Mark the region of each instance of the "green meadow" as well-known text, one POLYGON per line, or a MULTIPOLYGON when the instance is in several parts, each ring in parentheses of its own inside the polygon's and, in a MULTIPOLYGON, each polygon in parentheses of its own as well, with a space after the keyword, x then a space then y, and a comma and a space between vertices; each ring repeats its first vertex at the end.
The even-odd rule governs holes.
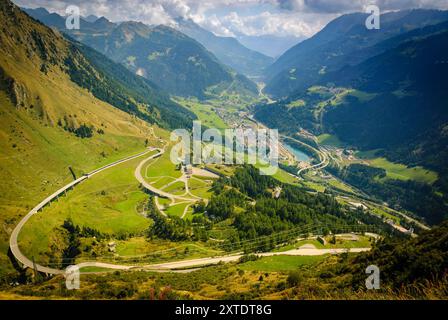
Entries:
POLYGON ((431 184, 435 182, 438 178, 438 174, 435 172, 420 166, 414 167, 409 167, 403 164, 395 163, 390 161, 385 158, 375 156, 376 150, 372 150, 368 151, 358 152, 357 151, 356 156, 368 162, 371 166, 384 169, 387 174, 387 178, 391 179, 404 180, 414 180, 420 182, 431 184))
POLYGON ((238 265, 239 268, 246 271, 254 271, 273 272, 290 271, 297 270, 300 266, 307 265, 312 265, 324 260, 328 255, 316 256, 296 256, 278 255, 276 256, 263 257, 255 261, 248 262, 238 265))
POLYGON ((78 185, 65 196, 48 206, 40 213, 32 217, 22 230, 19 236, 19 244, 25 254, 44 257, 52 244, 55 232, 63 223, 67 219, 71 219, 75 225, 90 227, 113 237, 125 234, 142 234, 151 225, 151 221, 145 217, 145 212, 141 209, 142 205, 148 198, 147 194, 140 190, 138 181, 134 177, 134 169, 147 155, 141 157, 119 165, 104 171, 78 185))
POLYGON ((225 123, 217 114, 214 110, 216 108, 210 104, 202 103, 196 100, 180 99, 180 98, 175 100, 180 104, 193 112, 198 118, 202 123, 202 125, 209 128, 224 129, 228 127, 225 123))

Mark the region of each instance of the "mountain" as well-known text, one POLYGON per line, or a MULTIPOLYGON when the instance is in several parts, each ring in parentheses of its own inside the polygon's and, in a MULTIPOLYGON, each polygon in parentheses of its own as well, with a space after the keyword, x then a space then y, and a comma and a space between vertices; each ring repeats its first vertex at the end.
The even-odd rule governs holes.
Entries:
MULTIPOLYGON (((34 9, 28 8, 22 8, 22 10, 35 19, 43 23, 48 26, 59 29, 59 30, 73 34, 77 34, 76 30, 71 31, 66 29, 66 18, 56 13, 51 13, 44 8, 38 8, 34 9)), ((83 17, 80 18, 80 30, 92 32, 105 32, 115 27, 115 24, 110 21, 104 17, 99 18, 95 16, 91 15, 85 18, 83 17)))
POLYGON ((329 133, 333 134, 349 144, 365 150, 380 149, 390 159, 410 165, 420 165, 432 168, 442 174, 439 183, 446 184, 448 152, 447 145, 448 111, 445 104, 448 99, 448 87, 445 76, 448 71, 448 21, 437 25, 424 27, 386 40, 376 45, 380 48, 395 47, 353 66, 348 65, 340 70, 329 72, 314 86, 303 92, 299 91, 289 98, 270 105, 257 107, 256 117, 269 125, 290 133, 294 133, 303 128, 316 134, 329 133))
POLYGON ((131 71, 155 83, 170 94, 182 96, 194 96, 203 99, 224 93, 230 95, 239 95, 253 97, 259 93, 255 84, 245 77, 225 66, 211 53, 195 40, 172 28, 165 26, 150 26, 137 22, 126 22, 115 24, 102 17, 92 23, 82 20, 80 30, 68 30, 51 20, 49 16, 34 15, 33 10, 27 10, 31 15, 49 26, 55 27, 79 41, 106 55, 114 61, 123 64, 131 71))
POLYGON ((276 97, 286 97, 298 90, 305 90, 318 81, 327 73, 338 70, 346 65, 355 65, 375 55, 379 54, 378 50, 372 50, 376 44, 396 36, 424 26, 437 24, 448 20, 448 11, 418 9, 412 10, 386 13, 381 16, 381 30, 368 30, 365 26, 366 14, 356 13, 344 15, 332 21, 321 31, 311 38, 300 43, 289 50, 278 59, 272 66, 268 68, 265 74, 268 80, 265 92, 276 97))
POLYGON ((362 271, 369 265, 376 265, 381 271, 381 286, 389 287, 398 290, 404 290, 403 286, 410 288, 414 285, 413 289, 417 292, 419 291, 414 289, 426 282, 429 286, 440 279, 446 278, 446 271, 448 267, 448 222, 446 221, 430 230, 425 232, 415 238, 405 239, 394 239, 388 238, 381 241, 374 246, 371 251, 361 254, 346 261, 342 267, 338 266, 332 270, 338 276, 346 274, 346 280, 354 291, 365 289, 365 277, 362 271))
POLYGON ((84 17, 84 20, 88 22, 93 23, 100 18, 94 15, 90 15, 86 17, 84 17))
POLYGON ((290 97, 274 104, 258 107, 258 116, 275 127, 279 127, 292 133, 302 128, 318 134, 325 132, 335 133, 343 140, 365 149, 396 147, 406 140, 415 139, 419 133, 444 122, 448 114, 442 102, 446 97, 446 81, 442 80, 447 58, 445 41, 448 28, 448 21, 440 24, 411 31, 377 44, 378 48, 395 47, 353 66, 346 66, 339 70, 327 73, 313 86, 304 91, 298 91, 290 97), (279 114, 279 109, 286 111, 281 118, 279 114), (322 115, 316 118, 316 112, 322 115))
POLYGON ((303 129, 316 135, 330 134, 340 139, 347 147, 362 150, 376 150, 372 153, 378 157, 385 157, 393 162, 432 169, 438 173, 438 180, 431 185, 414 181, 402 181, 394 179, 381 179, 377 176, 367 178, 368 165, 361 168, 362 174, 352 174, 353 167, 327 167, 329 172, 367 191, 376 198, 425 218, 428 223, 438 223, 445 219, 448 206, 448 133, 448 112, 446 101, 448 101, 448 87, 445 76, 448 71, 448 21, 436 25, 432 25, 410 31, 385 40, 372 47, 372 52, 391 47, 384 52, 355 65, 347 65, 339 70, 329 72, 322 76, 315 84, 304 91, 300 90, 288 98, 271 104, 256 106, 255 117, 269 126, 291 135, 303 129))
MULTIPOLYGON (((20 12, 19 17, 30 25, 28 33, 23 34, 23 30, 17 30, 11 27, 11 31, 4 30, 4 33, 10 33, 17 38, 18 43, 30 42, 29 47, 25 49, 21 48, 16 48, 7 40, 3 39, 3 49, 7 57, 11 55, 8 51, 17 50, 17 54, 26 50, 26 57, 30 58, 34 56, 34 51, 41 58, 39 68, 45 74, 49 73, 55 66, 63 71, 77 85, 90 91, 95 97, 151 123, 166 127, 189 126, 193 115, 173 102, 159 87, 149 81, 135 75, 120 65, 113 62, 101 54, 79 43, 65 39, 59 34, 47 28, 43 28, 41 24, 20 12), (45 37, 36 31, 41 29, 45 32, 45 37), (62 49, 58 48, 53 42, 57 42, 62 49)), ((12 76, 5 65, 2 70, 3 78, 8 79, 12 76)), ((93 24, 104 27, 101 17, 93 24)), ((46 10, 37 10, 38 13, 45 14, 46 10)), ((20 95, 28 97, 31 96, 25 92, 20 95)), ((46 15, 51 19, 56 15, 46 15)), ((15 84, 13 76, 10 82, 15 84)), ((21 89, 23 85, 18 85, 21 89)))
MULTIPOLYGON (((35 19, 40 21, 46 25, 54 27, 58 29, 62 29, 66 28, 66 23, 65 19, 61 16, 55 13, 51 13, 47 10, 44 8, 38 8, 34 9, 26 8, 22 8, 22 10, 35 19)), ((83 22, 82 18, 81 20, 81 24, 83 22)))
POLYGON ((9 236, 14 227, 29 210, 47 196, 73 180, 69 167, 78 176, 104 165, 144 150, 146 145, 160 146, 157 136, 168 134, 155 124, 166 127, 191 126, 192 114, 174 103, 155 86, 147 80, 137 76, 100 54, 64 38, 59 32, 49 28, 30 17, 11 2, 5 0, 0 2, 0 19, 2 23, 0 30, 0 162, 0 177, 2 181, 0 188, 0 222, 3 227, 0 231, 0 277, 13 268, 7 256, 9 236))
POLYGON ((290 36, 264 35, 251 35, 238 34, 236 37, 243 45, 255 51, 260 52, 267 56, 275 58, 275 59, 279 57, 292 47, 296 45, 305 39, 305 38, 290 36))
POLYGON ((219 37, 201 27, 189 19, 178 18, 176 20, 177 24, 176 28, 183 33, 196 40, 211 52, 222 62, 240 73, 250 77, 256 77, 262 75, 264 69, 273 63, 274 59, 253 50, 251 50, 242 45, 237 39, 230 37, 219 37))
POLYGON ((348 96, 338 105, 329 108, 323 118, 325 129, 338 135, 341 139, 365 149, 374 149, 378 148, 395 149, 393 153, 402 152, 408 162, 431 164, 441 168, 447 165, 441 161, 448 159, 448 150, 446 146, 446 133, 448 122, 448 111, 446 107, 448 84, 445 80, 445 76, 448 71, 448 27, 445 31, 425 38, 407 41, 395 48, 355 66, 347 67, 338 72, 327 75, 326 80, 335 82, 338 86, 354 88, 360 92, 365 92, 369 98, 355 98, 348 96), (436 143, 439 148, 429 147, 436 143))

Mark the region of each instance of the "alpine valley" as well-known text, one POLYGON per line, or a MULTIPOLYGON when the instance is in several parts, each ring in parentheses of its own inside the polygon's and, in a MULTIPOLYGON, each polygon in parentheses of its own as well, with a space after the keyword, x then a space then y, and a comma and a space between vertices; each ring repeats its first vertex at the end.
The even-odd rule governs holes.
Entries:
MULTIPOLYGON (((231 20, 237 33, 224 37, 206 28, 211 25, 193 15, 173 16, 167 24, 148 24, 128 18, 128 12, 120 12, 122 20, 101 16, 84 5, 79 29, 67 29, 65 17, 53 11, 64 2, 45 1, 46 8, 36 8, 34 1, 1 0, 0 11, 0 299, 85 300, 254 300, 355 299, 380 300, 448 299, 448 80, 448 11, 419 8, 388 11, 381 15, 381 29, 366 29, 367 14, 357 12, 338 15, 313 36, 270 34, 254 23, 261 34, 243 33, 244 22, 255 20, 241 7, 253 5, 224 1, 225 10, 241 10, 242 20, 231 20), (243 132, 278 129, 278 168, 273 175, 263 175, 264 162, 226 164, 220 161, 192 164, 190 151, 179 155, 178 133, 190 139, 194 120, 202 123, 200 146, 206 151, 219 144, 206 129, 214 129, 214 135, 233 128, 243 132), (381 287, 375 291, 366 288, 366 267, 377 266, 381 272, 381 287), (75 265, 81 276, 79 290, 69 290, 67 269, 75 265), (295 44, 285 52, 285 42, 295 44)), ((205 317, 216 311, 208 307, 181 305, 175 313, 205 317)), ((285 1, 263 16, 270 21, 279 11, 284 18, 290 9, 285 1)), ((158 9, 151 0, 141 1, 148 10, 158 9)), ((104 12, 117 13, 107 6, 119 5, 104 1, 104 12)), ((261 149, 243 140, 243 149, 261 149)), ((200 14, 212 9, 198 3, 200 14)), ((229 149, 213 156, 223 158, 229 149)), ((248 159, 237 152, 234 159, 248 159)), ((218 19, 219 10, 209 19, 218 19)))

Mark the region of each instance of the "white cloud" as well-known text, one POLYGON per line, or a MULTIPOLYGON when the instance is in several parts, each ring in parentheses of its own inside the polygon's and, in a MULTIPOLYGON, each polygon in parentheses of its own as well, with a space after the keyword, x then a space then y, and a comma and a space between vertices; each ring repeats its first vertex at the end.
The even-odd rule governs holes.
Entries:
POLYGON ((265 11, 257 15, 249 16, 240 16, 235 11, 221 18, 222 24, 231 31, 236 34, 253 35, 279 35, 288 36, 292 35, 297 36, 304 36, 309 37, 322 28, 322 26, 330 20, 330 17, 317 17, 313 14, 272 13, 267 11, 265 11))
POLYGON ((276 0, 277 5, 284 10, 305 12, 328 13, 344 13, 363 10, 367 6, 373 4, 379 6, 382 11, 417 8, 429 8, 448 9, 448 1, 444 0, 336 0, 276 0))
POLYGON ((104 16, 113 21, 121 21, 130 20, 139 21, 149 24, 173 24, 175 18, 180 16, 191 19, 202 26, 219 35, 230 36, 239 34, 250 35, 258 35, 311 36, 337 15, 347 12, 363 10, 366 4, 376 3, 382 10, 404 9, 418 7, 448 9, 448 1, 444 0, 289 0, 58 0, 12 0, 19 5, 29 7, 44 7, 50 10, 63 14, 67 5, 78 5, 83 15, 94 14, 98 16, 104 16))

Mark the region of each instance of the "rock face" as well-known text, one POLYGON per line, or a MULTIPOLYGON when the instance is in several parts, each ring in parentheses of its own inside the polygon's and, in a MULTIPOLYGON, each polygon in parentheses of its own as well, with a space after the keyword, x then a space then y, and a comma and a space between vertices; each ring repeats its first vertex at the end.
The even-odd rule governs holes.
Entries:
POLYGON ((4 90, 8 95, 12 102, 17 108, 21 107, 30 106, 30 99, 27 88, 22 84, 16 81, 5 73, 5 71, 0 67, 0 90, 4 90))
POLYGON ((10 96, 13 103, 17 108, 22 107, 29 106, 30 104, 28 93, 26 88, 24 85, 17 82, 13 80, 11 84, 10 91, 10 96))

